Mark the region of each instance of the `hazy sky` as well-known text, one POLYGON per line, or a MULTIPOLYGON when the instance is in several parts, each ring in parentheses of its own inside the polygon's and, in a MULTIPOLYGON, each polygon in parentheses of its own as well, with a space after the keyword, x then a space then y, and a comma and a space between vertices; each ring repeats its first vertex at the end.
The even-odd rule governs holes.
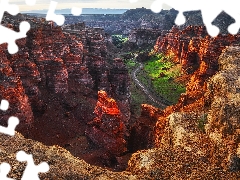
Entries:
MULTIPOLYGON (((135 3, 130 3, 130 0, 54 0, 58 2, 57 10, 58 9, 63 9, 75 7, 86 8, 121 8, 125 9, 134 8, 142 8, 140 7, 150 8, 151 3, 155 0, 139 0, 135 3)), ((36 5, 32 6, 27 6, 25 2, 25 0, 9 0, 10 3, 18 4, 20 8, 20 11, 28 11, 35 10, 48 9, 50 1, 51 0, 36 0, 36 5)))

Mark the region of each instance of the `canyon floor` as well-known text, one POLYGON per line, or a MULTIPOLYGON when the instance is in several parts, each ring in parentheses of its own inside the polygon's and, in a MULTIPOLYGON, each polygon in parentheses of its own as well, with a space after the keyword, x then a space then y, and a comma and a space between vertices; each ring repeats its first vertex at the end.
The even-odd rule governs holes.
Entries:
POLYGON ((7 119, 11 116, 16 116, 21 120, 16 129, 16 134, 12 137, 5 135, 0 135, 0 161, 11 164, 11 170, 8 176, 19 180, 27 164, 16 161, 16 154, 20 149, 33 155, 36 165, 43 161, 48 163, 50 167, 49 173, 40 173, 40 179, 224 179, 240 179, 239 117, 240 83, 239 79, 240 35, 228 35, 226 29, 233 19, 223 12, 213 23, 220 28, 220 34, 214 38, 209 36, 198 11, 186 13, 187 21, 183 26, 175 26, 174 22, 177 12, 173 9, 155 14, 144 8, 126 11, 123 15, 93 15, 76 17, 67 15, 65 25, 60 27, 39 17, 20 14, 14 17, 5 13, 2 24, 17 31, 20 20, 28 20, 32 27, 25 38, 18 40, 19 52, 13 55, 8 54, 6 44, 0 45, 0 99, 5 99, 9 101, 11 107, 5 112, 0 110, 0 121, 3 126, 7 126, 7 119))

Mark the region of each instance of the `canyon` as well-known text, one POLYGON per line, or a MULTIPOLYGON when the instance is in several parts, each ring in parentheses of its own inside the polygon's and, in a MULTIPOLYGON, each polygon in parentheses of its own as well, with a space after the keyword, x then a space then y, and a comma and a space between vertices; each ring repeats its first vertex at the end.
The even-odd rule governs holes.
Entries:
MULTIPOLYGON (((1 125, 7 126, 8 116, 19 116, 20 122, 16 129, 17 133, 13 138, 3 135, 0 139, 2 143, 1 148, 3 154, 0 159, 22 167, 12 156, 20 148, 32 153, 38 161, 47 161, 50 165, 50 172, 40 175, 41 178, 74 179, 167 179, 220 178, 237 179, 239 175, 239 135, 238 126, 239 114, 238 110, 239 92, 239 49, 240 35, 232 35, 226 34, 226 26, 221 19, 231 23, 231 18, 223 12, 214 22, 221 28, 221 34, 214 38, 208 35, 198 12, 186 13, 187 19, 186 24, 180 27, 174 26, 174 21, 176 14, 175 10, 166 11, 153 15, 147 10, 143 8, 128 11, 122 15, 111 15, 76 17, 67 17, 66 25, 60 27, 43 19, 20 15, 14 19, 6 13, 3 21, 5 25, 16 30, 20 21, 27 19, 33 25, 26 38, 18 40, 19 52, 13 55, 8 54, 6 44, 0 45, 0 99, 7 99, 11 105, 8 111, 0 113, 1 125), (174 104, 168 104, 160 108, 149 104, 140 104, 141 114, 137 115, 132 112, 132 95, 131 86, 134 82, 122 54, 127 50, 137 53, 136 61, 143 62, 148 61, 151 46, 154 54, 162 54, 166 57, 171 57, 171 61, 181 68, 181 75, 173 81, 186 85, 186 93, 180 94, 178 102, 174 104), (128 41, 120 48, 115 47, 110 33, 128 35, 128 41), (112 29, 105 29, 108 23, 113 23, 112 29), (137 46, 140 51, 133 51, 137 46), (152 22, 146 23, 151 18, 152 22)), ((16 167, 9 177, 19 178, 16 167)), ((135 72, 144 69, 139 67, 135 72)), ((124 55, 131 58, 131 54, 124 55)))
MULTIPOLYGON (((20 124, 16 130, 20 132, 27 138, 31 138, 49 145, 57 144, 68 149, 76 155, 95 162, 99 158, 106 153, 104 160, 108 164, 115 159, 116 151, 112 146, 105 152, 106 143, 102 149, 102 143, 91 145, 89 139, 94 142, 95 126, 89 124, 95 118, 94 109, 99 101, 98 90, 103 90, 112 97, 117 100, 119 110, 121 114, 119 129, 122 125, 127 126, 130 118, 129 101, 130 101, 129 82, 128 72, 121 59, 117 58, 111 59, 107 56, 107 50, 104 31, 97 28, 88 28, 82 31, 82 34, 76 36, 62 31, 61 27, 54 27, 51 22, 44 21, 38 24, 28 32, 27 38, 18 40, 19 52, 13 55, 8 54, 4 45, 1 46, 2 50, 1 79, 1 98, 7 99, 10 104, 15 104, 6 112, 1 112, 1 124, 5 126, 8 115, 14 115, 20 118, 20 124), (82 145, 82 149, 77 147, 82 145)), ((99 134, 101 131, 109 141, 111 136, 103 128, 97 129, 99 134)), ((122 140, 126 139, 127 133, 127 128, 121 136, 122 140)), ((124 148, 116 154, 125 153, 124 148)), ((111 119, 107 113, 105 119, 111 119)), ((118 137, 113 138, 113 144, 118 137)), ((108 143, 108 147, 112 143, 108 143)))

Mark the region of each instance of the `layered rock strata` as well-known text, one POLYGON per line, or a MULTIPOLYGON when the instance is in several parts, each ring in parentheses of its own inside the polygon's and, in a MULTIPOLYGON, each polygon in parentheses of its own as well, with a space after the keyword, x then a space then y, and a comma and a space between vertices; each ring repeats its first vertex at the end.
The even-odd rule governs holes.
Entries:
MULTIPOLYGON (((74 155, 81 157, 89 152, 89 143, 85 135, 85 130, 88 124, 94 117, 93 111, 97 101, 97 90, 104 90, 112 96, 119 104, 119 109, 126 114, 122 115, 124 126, 127 125, 130 117, 129 104, 129 77, 128 72, 121 59, 114 60, 107 57, 107 52, 105 34, 103 30, 98 28, 93 29, 80 26, 77 32, 63 32, 61 28, 56 26, 51 22, 43 21, 32 28, 27 34, 27 38, 16 41, 19 47, 19 52, 13 55, 7 53, 6 45, 1 45, 2 62, 0 70, 1 76, 1 82, 0 98, 7 99, 10 103, 10 109, 6 112, 1 112, 3 125, 7 126, 7 120, 10 115, 19 117, 21 122, 17 129, 28 138, 37 140, 49 145, 57 144, 63 147, 68 147, 74 155), (77 148, 80 141, 83 145, 83 149, 77 148), (75 141, 79 138, 79 142, 75 141)), ((13 22, 13 28, 17 27, 18 22, 13 22)))
MULTIPOLYGON (((5 51, 6 47, 7 46, 3 45, 0 48, 0 52, 1 56, 0 61, 0 82, 1 80, 0 89, 0 98, 8 100, 10 104, 8 111, 4 112, 5 111, 0 111, 0 115, 1 125, 6 126, 8 121, 7 121, 10 116, 17 116, 20 120, 20 126, 16 129, 20 130, 26 128, 32 124, 34 120, 34 118, 28 96, 25 94, 25 90, 23 86, 23 84, 20 78, 16 75, 11 66, 11 63, 7 57, 5 51)), ((28 63, 27 61, 26 64, 28 63)))
MULTIPOLYGON (((87 164, 83 161, 73 157, 69 152, 58 146, 54 146, 48 147, 32 140, 26 139, 18 133, 13 137, 2 135, 0 139, 1 149, 1 153, 0 157, 1 161, 9 163, 12 167, 8 177, 20 179, 25 167, 24 163, 16 161, 15 155, 19 150, 23 150, 28 153, 32 154, 36 164, 45 161, 50 164, 50 169, 48 173, 40 173, 39 177, 45 179, 79 179, 83 178, 88 179, 180 179, 197 179, 201 178, 206 179, 238 179, 240 175, 239 172, 239 133, 238 129, 239 111, 239 71, 240 47, 234 47, 228 47, 219 58, 219 63, 220 71, 210 78, 207 84, 207 90, 205 94, 206 104, 206 111, 201 114, 197 111, 187 112, 179 112, 173 113, 169 116, 164 137, 162 140, 162 147, 140 151, 133 154, 128 164, 128 170, 120 173, 116 172, 111 172, 105 169, 87 164), (203 129, 199 128, 199 119, 201 119, 203 113, 207 114, 206 119, 206 125, 203 129)), ((120 112, 115 108, 112 114, 117 114, 120 112)), ((110 112, 106 108, 105 112, 110 112)))
MULTIPOLYGON (((180 96, 179 101, 176 105, 171 106, 164 110, 165 117, 169 115, 171 112, 186 111, 191 111, 195 109, 204 109, 204 94, 206 91, 206 85, 205 81, 217 72, 219 67, 218 62, 218 58, 224 49, 228 46, 234 44, 238 44, 240 37, 239 35, 234 36, 230 35, 220 35, 215 38, 208 36, 205 28, 200 26, 190 26, 183 30, 178 30, 175 26, 171 31, 165 35, 159 37, 157 42, 154 48, 156 52, 162 53, 173 58, 173 61, 181 65, 183 74, 177 81, 186 83, 186 92, 180 96)), ((156 128, 156 134, 161 140, 162 131, 160 130, 165 122, 164 118, 156 123, 160 128, 156 128)), ((158 145, 158 138, 156 138, 156 142, 158 145)))
POLYGON ((94 143, 103 148, 104 151, 106 151, 112 155, 116 155, 118 156, 127 151, 126 144, 126 140, 127 130, 123 120, 123 117, 115 100, 111 98, 110 99, 105 91, 99 91, 98 94, 98 100, 95 108, 94 113, 96 117, 92 121, 88 123, 89 126, 86 131, 86 134, 94 143))
POLYGON ((133 30, 129 33, 128 40, 130 43, 134 43, 138 46, 140 47, 144 45, 147 46, 145 45, 150 45, 155 44, 156 40, 161 34, 161 30, 157 29, 156 30, 154 29, 135 29, 133 30))
MULTIPOLYGON (((192 112, 183 111, 170 113, 167 117, 161 139, 158 143, 159 148, 151 149, 135 153, 130 160, 128 170, 135 174, 145 174, 155 179, 160 177, 163 179, 181 179, 204 178, 211 179, 217 177, 220 179, 230 178, 228 179, 238 179, 239 175, 239 133, 238 129, 239 113, 239 90, 239 54, 240 50, 239 46, 230 46, 225 49, 219 58, 219 71, 208 80, 206 84, 206 90, 204 96, 204 108, 195 106, 195 109, 188 109, 192 112)), ((162 120, 160 115, 158 121, 162 120)), ((195 103, 199 103, 197 99, 195 103)))

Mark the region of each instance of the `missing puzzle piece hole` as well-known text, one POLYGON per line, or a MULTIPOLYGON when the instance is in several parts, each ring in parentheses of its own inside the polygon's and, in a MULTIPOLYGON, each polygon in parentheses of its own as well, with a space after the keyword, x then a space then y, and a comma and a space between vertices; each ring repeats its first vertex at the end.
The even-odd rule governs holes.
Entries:
POLYGON ((30 30, 30 24, 28 22, 24 21, 22 22, 21 22, 19 27, 20 31, 20 32, 24 32, 26 35, 26 32, 30 30))
MULTIPOLYGON (((19 28, 20 32, 14 32, 15 34, 15 39, 19 39, 25 37, 26 37, 27 30, 28 32, 30 29, 30 24, 28 22, 24 21, 22 23, 21 21, 19 28)), ((14 40, 13 42, 9 42, 8 46, 8 50, 10 54, 14 54, 18 52, 18 47, 15 42, 14 40)))
POLYGON ((151 5, 151 10, 155 13, 159 13, 162 9, 162 2, 158 0, 154 1, 151 5))
MULTIPOLYGON (((7 9, 4 11, 9 11, 7 12, 14 16, 18 14, 19 12, 19 7, 17 5, 13 4, 7 4, 9 3, 5 0, 6 1, 1 0, 3 1, 0 3, 2 7, 5 7, 7 9)), ((2 12, 2 9, 1 10, 2 12)))
POLYGON ((8 46, 8 51, 10 54, 14 54, 18 52, 18 46, 14 43, 10 43, 8 46))
POLYGON ((236 23, 232 23, 234 24, 229 25, 228 30, 229 33, 233 35, 236 35, 238 33, 239 29, 239 25, 236 23))
POLYGON ((9 102, 6 100, 2 100, 0 106, 0 110, 4 111, 8 110, 9 106, 9 102))
POLYGON ((182 12, 178 12, 180 13, 178 14, 175 20, 175 24, 179 26, 184 24, 186 21, 186 19, 182 12))
POLYGON ((16 117, 11 116, 8 120, 8 127, 6 127, 0 126, 0 132, 11 136, 14 136, 15 132, 15 129, 16 127, 19 123, 19 119, 16 117))
POLYGON ((7 163, 3 162, 2 164, 1 162, 0 169, 0 179, 3 180, 15 180, 11 178, 6 177, 8 176, 7 175, 10 171, 11 170, 11 166, 7 163))
POLYGON ((58 2, 52 1, 51 1, 48 12, 47 11, 46 20, 49 21, 53 21, 57 23, 57 25, 61 26, 62 25, 64 24, 65 18, 63 15, 59 15, 55 14, 55 10, 57 6, 58 2))
POLYGON ((71 13, 75 16, 77 16, 81 15, 82 11, 82 8, 74 7, 71 9, 71 13))
POLYGON ((14 16, 18 14, 19 13, 19 9, 18 6, 13 5, 12 4, 11 9, 8 10, 9 13, 14 16))
POLYGON ((22 162, 26 161, 27 163, 27 165, 24 171, 22 178, 22 180, 28 180, 30 179, 35 180, 39 180, 38 173, 40 172, 44 173, 49 171, 49 166, 46 162, 42 162, 38 165, 35 165, 34 162, 32 154, 27 154, 27 153, 23 151, 18 151, 16 155, 16 159, 20 162, 22 162))
POLYGON ((213 37, 216 37, 219 33, 220 32, 219 28, 213 25, 214 26, 211 26, 207 27, 208 34, 213 37))

